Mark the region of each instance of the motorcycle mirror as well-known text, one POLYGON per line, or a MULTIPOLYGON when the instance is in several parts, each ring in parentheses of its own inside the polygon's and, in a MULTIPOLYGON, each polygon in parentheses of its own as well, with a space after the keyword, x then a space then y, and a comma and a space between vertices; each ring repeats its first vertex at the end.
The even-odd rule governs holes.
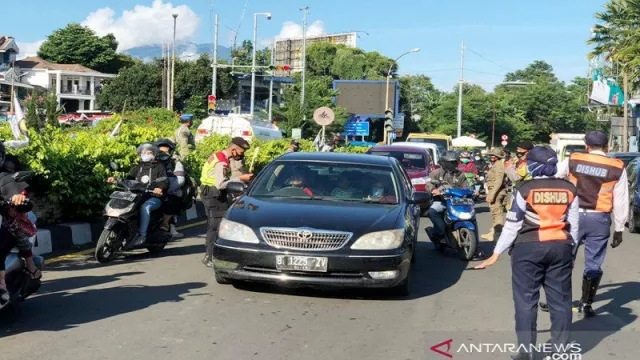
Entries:
POLYGON ((119 169, 119 165, 115 162, 114 161, 110 161, 109 165, 112 170, 117 171, 119 169))
POLYGON ((33 177, 34 173, 31 171, 18 171, 12 175, 13 180, 17 182, 22 182, 27 181, 33 177))

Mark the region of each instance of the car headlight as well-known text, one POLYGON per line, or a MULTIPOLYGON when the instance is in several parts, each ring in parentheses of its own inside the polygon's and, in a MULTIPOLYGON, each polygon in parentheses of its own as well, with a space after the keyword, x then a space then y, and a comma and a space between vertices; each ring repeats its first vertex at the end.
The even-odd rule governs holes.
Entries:
POLYGON ((259 240, 255 233, 249 226, 228 220, 223 218, 219 226, 218 233, 218 237, 219 237, 225 240, 238 242, 258 244, 259 240))
POLYGON ((361 236, 351 247, 351 249, 358 250, 386 250, 399 248, 404 240, 405 233, 404 229, 398 229, 394 230, 389 230, 370 233, 361 236))
POLYGON ((427 183, 428 178, 412 178, 411 181, 412 185, 426 185, 427 183))

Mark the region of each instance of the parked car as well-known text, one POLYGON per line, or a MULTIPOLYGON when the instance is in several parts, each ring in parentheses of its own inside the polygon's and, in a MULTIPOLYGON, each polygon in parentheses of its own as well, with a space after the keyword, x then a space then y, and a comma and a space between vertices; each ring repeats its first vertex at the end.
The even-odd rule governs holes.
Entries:
POLYGON ((640 184, 639 180, 640 164, 640 159, 636 158, 630 162, 626 169, 628 179, 629 189, 630 203, 628 225, 629 231, 632 233, 636 233, 640 232, 640 184))
POLYGON ((629 165, 631 161, 639 157, 640 157, 640 152, 609 152, 607 155, 608 157, 615 158, 619 159, 623 161, 625 165, 625 167, 629 165))
POLYGON ((367 152, 367 154, 392 157, 399 161, 408 174, 412 184, 416 191, 426 191, 426 186, 430 180, 428 175, 432 168, 432 159, 427 149, 419 147, 411 146, 380 145, 370 148, 367 152))
POLYGON ((395 142, 391 144, 394 146, 408 146, 419 147, 427 149, 432 160, 430 172, 437 168, 439 163, 439 159, 441 155, 441 152, 437 145, 431 143, 409 142, 395 142))
POLYGON ((246 189, 242 183, 232 182, 227 185, 227 190, 240 196, 221 221, 214 247, 214 266, 216 282, 223 284, 238 280, 300 285, 350 287, 373 287, 390 288, 405 296, 409 293, 411 267, 415 260, 420 217, 419 205, 430 202, 430 194, 413 190, 410 179, 396 158, 358 154, 309 152, 287 153, 270 163, 246 189))

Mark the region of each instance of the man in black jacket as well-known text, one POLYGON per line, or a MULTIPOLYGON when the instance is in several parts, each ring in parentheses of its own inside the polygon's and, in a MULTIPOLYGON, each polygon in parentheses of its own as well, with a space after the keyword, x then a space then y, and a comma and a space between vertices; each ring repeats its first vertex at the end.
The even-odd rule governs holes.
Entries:
MULTIPOLYGON (((126 177, 127 180, 135 180, 144 184, 150 185, 153 189, 153 195, 141 206, 138 236, 134 239, 133 246, 138 246, 144 243, 146 239, 147 230, 151 219, 151 212, 158 209, 162 206, 162 202, 161 197, 165 194, 168 187, 168 180, 165 167, 162 162, 156 160, 159 151, 157 147, 150 143, 146 143, 138 146, 138 152, 141 162, 136 166, 132 168, 126 177)), ((117 179, 110 177, 107 182, 115 183, 117 179)))

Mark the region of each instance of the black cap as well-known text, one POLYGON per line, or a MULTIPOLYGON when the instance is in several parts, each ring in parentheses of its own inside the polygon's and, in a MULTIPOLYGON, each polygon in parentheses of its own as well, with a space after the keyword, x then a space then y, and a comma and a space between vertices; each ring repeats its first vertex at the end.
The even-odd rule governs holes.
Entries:
POLYGON ((250 143, 249 145, 248 141, 241 137, 234 137, 231 142, 233 144, 245 150, 248 150, 250 147, 250 143))
POLYGON ((518 148, 524 149, 529 151, 533 149, 534 147, 533 143, 530 141, 522 141, 518 146, 518 148))
POLYGON ((300 144, 298 140, 292 140, 291 143, 293 145, 299 146, 300 144))
POLYGON ((558 163, 557 153, 552 149, 548 147, 544 146, 535 146, 527 155, 527 160, 533 162, 544 164, 553 165, 558 163))
POLYGON ((591 146, 602 147, 607 146, 608 142, 608 137, 604 132, 598 131, 594 131, 587 133, 585 137, 585 141, 586 145, 591 146))

